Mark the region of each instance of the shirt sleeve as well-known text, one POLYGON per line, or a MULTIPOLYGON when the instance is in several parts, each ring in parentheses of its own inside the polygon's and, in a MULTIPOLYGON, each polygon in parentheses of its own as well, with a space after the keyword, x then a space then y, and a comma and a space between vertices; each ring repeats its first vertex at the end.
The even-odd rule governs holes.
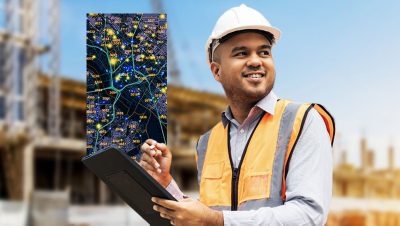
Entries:
POLYGON ((188 198, 188 196, 184 195, 177 184, 173 178, 170 183, 166 188, 166 189, 173 197, 179 201, 180 200, 185 199, 183 198, 188 198))
POLYGON ((288 172, 286 186, 286 201, 283 205, 276 207, 263 207, 257 210, 243 211, 223 211, 224 225, 323 225, 326 223, 332 194, 332 150, 329 136, 322 118, 315 109, 311 109, 306 119, 304 126, 303 131, 293 152, 288 172))

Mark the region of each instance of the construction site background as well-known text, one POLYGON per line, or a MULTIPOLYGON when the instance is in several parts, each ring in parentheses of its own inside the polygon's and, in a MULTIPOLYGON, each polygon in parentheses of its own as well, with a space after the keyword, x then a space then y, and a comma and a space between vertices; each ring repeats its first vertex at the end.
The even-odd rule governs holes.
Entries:
MULTIPOLYGON (((6 0, 0 9, 4 27, 0 27, 0 225, 147 225, 140 217, 117 197, 97 178, 84 167, 80 160, 86 154, 86 115, 86 84, 60 75, 60 51, 59 0, 49 0, 46 7, 40 7, 40 1, 32 0, 6 0), (48 36, 45 41, 39 38, 39 15, 44 9, 49 21, 46 28, 48 36), (44 58, 45 66, 39 64, 44 58)), ((359 140, 360 167, 348 163, 346 151, 334 147, 334 155, 340 154, 334 166, 334 176, 333 199, 327 225, 331 226, 342 225, 381 225, 385 226, 400 225, 400 169, 396 168, 395 147, 387 145, 388 166, 384 169, 375 169, 375 152, 368 146, 367 137, 359 140)), ((172 174, 180 186, 190 197, 198 197, 198 189, 194 147, 199 136, 211 128, 220 118, 220 113, 227 107, 227 102, 223 95, 189 89, 179 82, 179 77, 186 75, 174 65, 173 48, 170 48, 168 69, 172 81, 168 87, 168 143, 174 155, 172 174)), ((156 11, 162 11, 160 1, 152 1, 156 11)))

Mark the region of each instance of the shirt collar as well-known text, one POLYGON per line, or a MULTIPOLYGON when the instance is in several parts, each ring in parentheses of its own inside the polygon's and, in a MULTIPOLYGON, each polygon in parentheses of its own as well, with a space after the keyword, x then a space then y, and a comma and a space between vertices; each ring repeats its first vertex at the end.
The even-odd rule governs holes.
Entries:
MULTIPOLYGON (((263 98, 258 102, 257 102, 253 108, 255 107, 260 109, 263 111, 272 115, 274 115, 276 103, 278 100, 278 98, 276 94, 272 91, 270 93, 263 98)), ((225 128, 229 121, 230 121, 234 120, 230 107, 228 106, 226 110, 223 112, 222 113, 222 122, 225 128)))

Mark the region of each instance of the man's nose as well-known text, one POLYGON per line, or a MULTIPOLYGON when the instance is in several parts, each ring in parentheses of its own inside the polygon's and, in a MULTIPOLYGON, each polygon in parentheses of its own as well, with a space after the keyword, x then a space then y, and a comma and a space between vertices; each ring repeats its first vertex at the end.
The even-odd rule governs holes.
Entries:
POLYGON ((250 55, 247 62, 247 66, 250 67, 259 67, 261 64, 261 60, 259 56, 255 53, 254 53, 250 55))

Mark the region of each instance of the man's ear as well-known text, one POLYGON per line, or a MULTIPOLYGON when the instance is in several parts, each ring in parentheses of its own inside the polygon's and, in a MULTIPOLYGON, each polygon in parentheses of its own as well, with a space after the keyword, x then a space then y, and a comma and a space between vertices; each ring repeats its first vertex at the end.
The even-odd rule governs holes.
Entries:
POLYGON ((214 61, 214 62, 211 63, 210 68, 213 74, 214 78, 216 81, 220 81, 220 64, 219 64, 214 61))

